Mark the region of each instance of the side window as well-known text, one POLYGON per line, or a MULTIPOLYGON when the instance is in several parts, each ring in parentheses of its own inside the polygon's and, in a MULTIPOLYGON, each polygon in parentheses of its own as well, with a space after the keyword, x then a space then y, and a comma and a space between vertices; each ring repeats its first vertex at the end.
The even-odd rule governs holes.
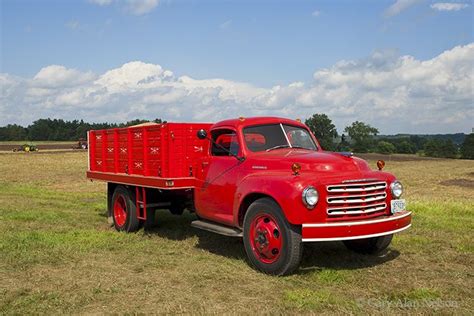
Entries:
POLYGON ((239 153, 239 145, 236 133, 231 130, 223 129, 210 132, 215 143, 212 144, 211 151, 212 156, 231 156, 227 151, 229 151, 237 156, 239 153))

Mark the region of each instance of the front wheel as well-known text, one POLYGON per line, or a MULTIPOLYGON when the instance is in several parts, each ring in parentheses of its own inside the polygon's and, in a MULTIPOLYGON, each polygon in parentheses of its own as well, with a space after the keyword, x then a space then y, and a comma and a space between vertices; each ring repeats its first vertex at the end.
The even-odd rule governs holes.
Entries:
POLYGON ((247 255, 251 264, 257 269, 265 273, 276 275, 285 275, 290 274, 298 268, 302 257, 301 230, 299 227, 289 224, 277 203, 268 198, 262 198, 252 203, 247 212, 244 219, 244 244, 247 255))
POLYGON ((392 234, 384 236, 363 239, 349 240, 343 242, 348 249, 358 253, 365 254, 376 254, 380 253, 386 249, 390 244, 394 235, 392 234))

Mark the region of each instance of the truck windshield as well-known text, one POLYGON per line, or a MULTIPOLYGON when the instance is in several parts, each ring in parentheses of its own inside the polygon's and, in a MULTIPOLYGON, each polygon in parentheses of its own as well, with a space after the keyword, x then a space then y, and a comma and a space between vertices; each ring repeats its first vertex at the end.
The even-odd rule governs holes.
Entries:
POLYGON ((316 145, 307 130, 303 128, 284 124, 271 124, 267 125, 264 125, 248 127, 243 130, 246 144, 248 149, 253 152, 268 151, 284 148, 301 148, 311 150, 317 150, 316 145))

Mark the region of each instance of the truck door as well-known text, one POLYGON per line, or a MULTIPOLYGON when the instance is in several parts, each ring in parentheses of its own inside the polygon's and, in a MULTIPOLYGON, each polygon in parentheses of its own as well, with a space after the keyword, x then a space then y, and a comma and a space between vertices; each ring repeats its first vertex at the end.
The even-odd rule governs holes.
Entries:
MULTIPOLYGON (((196 206, 198 215, 203 218, 225 224, 233 224, 233 209, 234 195, 236 191, 236 185, 239 181, 241 176, 242 163, 219 146, 212 144, 210 145, 210 157, 203 161, 203 170, 204 182, 201 188, 197 188, 195 192, 196 196, 196 206)), ((236 131, 228 128, 222 128, 211 131, 211 136, 214 141, 231 152, 241 157, 242 154, 236 131)))

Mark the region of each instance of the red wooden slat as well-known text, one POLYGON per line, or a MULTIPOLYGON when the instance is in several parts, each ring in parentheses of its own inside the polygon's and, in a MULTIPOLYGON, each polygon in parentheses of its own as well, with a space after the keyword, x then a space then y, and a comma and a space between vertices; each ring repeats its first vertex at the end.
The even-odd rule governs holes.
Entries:
POLYGON ((120 128, 105 130, 89 131, 89 155, 90 171, 99 171, 104 174, 124 174, 149 177, 174 178, 197 176, 200 158, 208 155, 208 142, 197 138, 196 131, 202 128, 209 130, 211 124, 173 123, 166 123, 157 125, 120 128))

